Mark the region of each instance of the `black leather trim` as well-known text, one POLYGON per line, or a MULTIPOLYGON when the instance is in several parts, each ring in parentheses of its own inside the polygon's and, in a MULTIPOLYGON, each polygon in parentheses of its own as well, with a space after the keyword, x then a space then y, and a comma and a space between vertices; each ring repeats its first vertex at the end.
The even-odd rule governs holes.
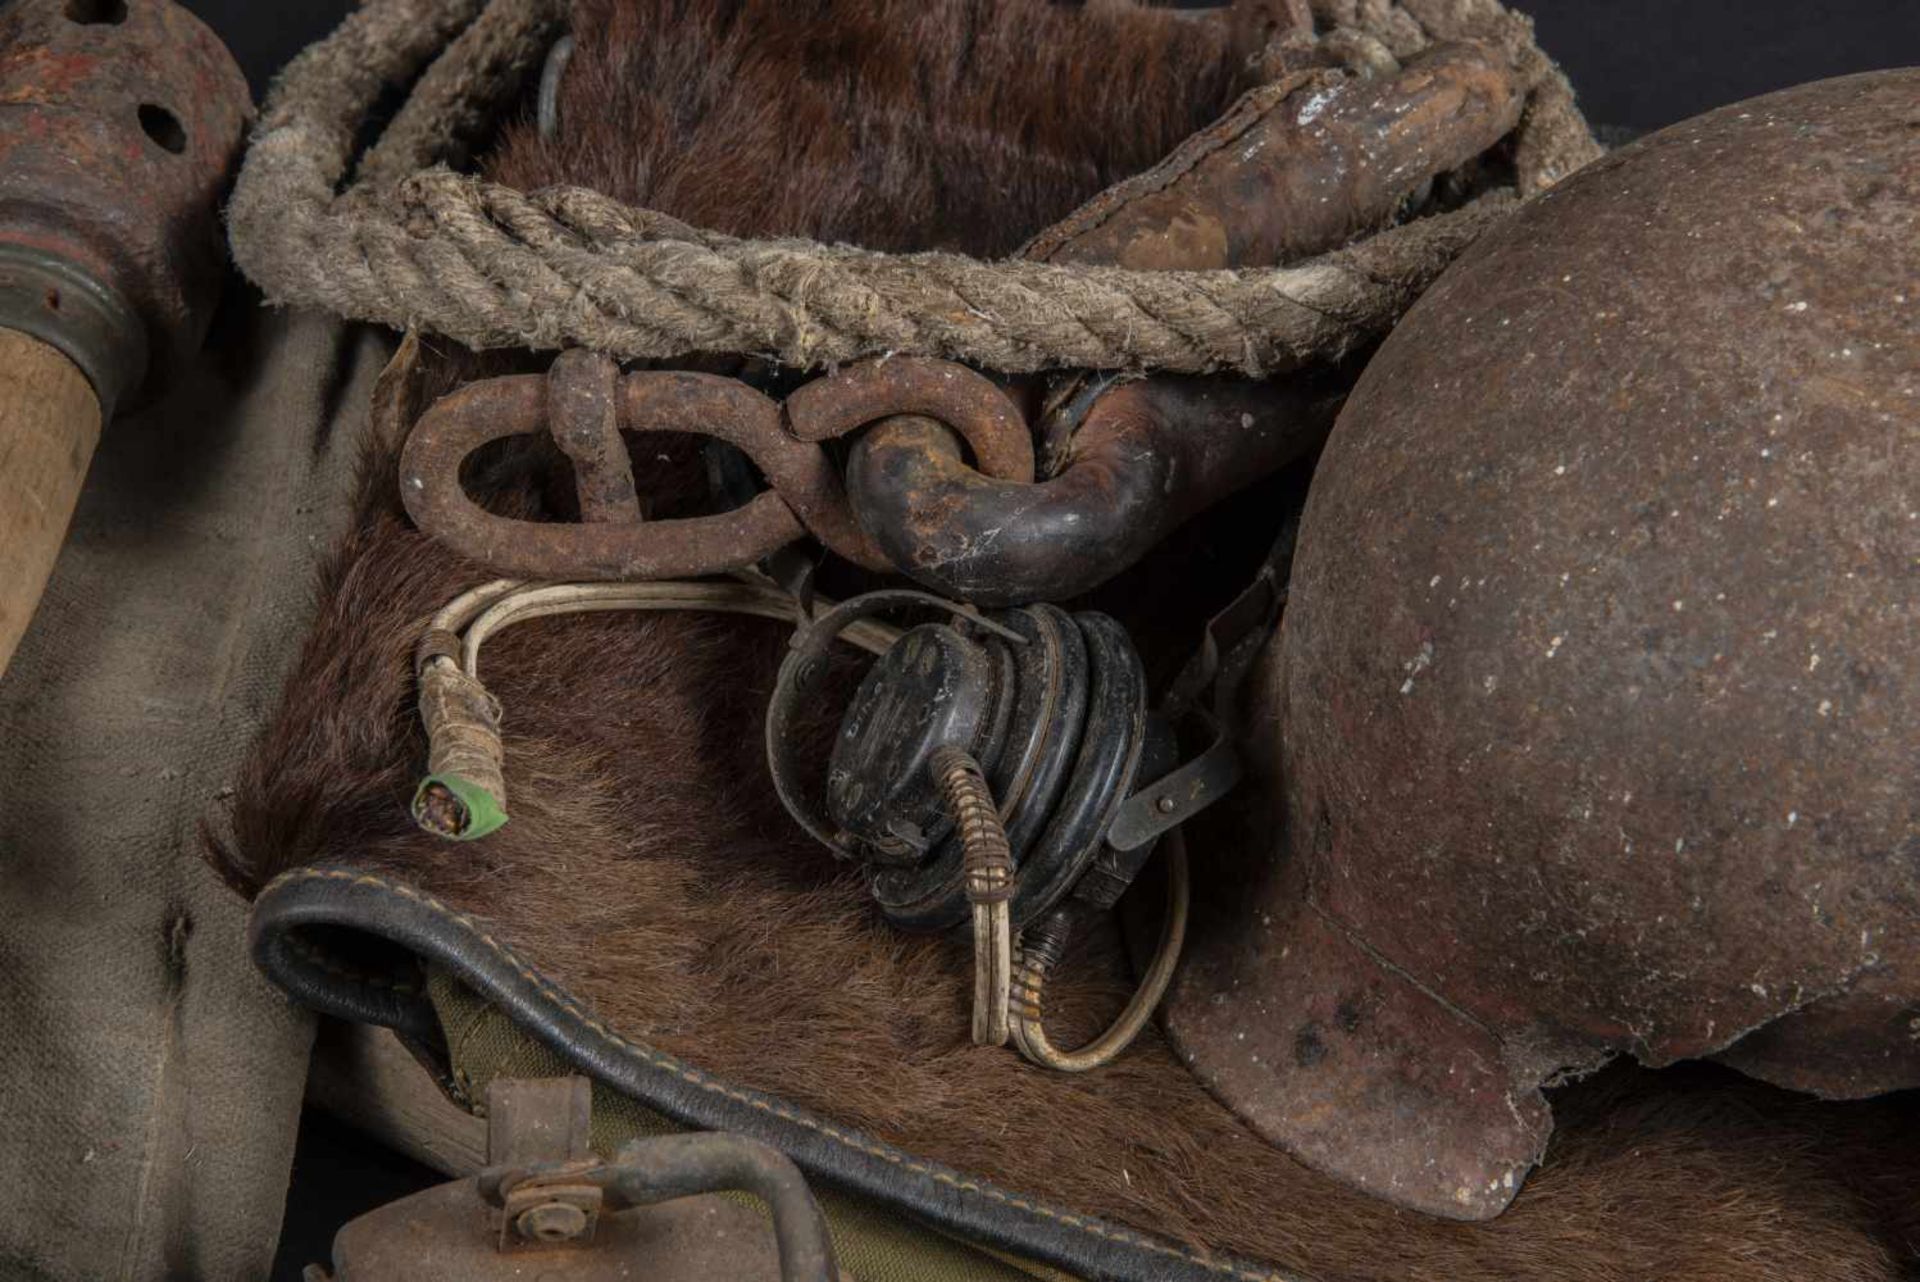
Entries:
POLYGON ((593 1017, 576 999, 533 969, 478 921, 401 882, 338 867, 314 867, 287 872, 260 891, 249 921, 249 942, 256 965, 294 999, 323 1013, 395 1027, 414 1041, 436 1042, 440 1034, 420 983, 421 963, 430 960, 475 990, 586 1073, 688 1127, 739 1132, 780 1148, 813 1177, 902 1208, 949 1233, 1103 1282, 1294 1282, 1281 1274, 1221 1257, 1209 1256, 1027 1198, 922 1159, 767 1095, 721 1082, 688 1064, 629 1041, 593 1017), (358 940, 376 961, 352 967, 338 961, 339 945, 358 940))

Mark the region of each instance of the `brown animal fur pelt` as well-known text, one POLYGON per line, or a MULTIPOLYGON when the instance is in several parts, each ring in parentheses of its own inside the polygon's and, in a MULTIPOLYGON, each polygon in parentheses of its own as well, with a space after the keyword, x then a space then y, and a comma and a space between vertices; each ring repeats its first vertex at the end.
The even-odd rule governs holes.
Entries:
POLYGON ((1166 11, 1103 3, 1086 9, 1028 0, 576 0, 573 23, 580 44, 562 85, 558 137, 549 146, 528 128, 511 132, 498 153, 495 174, 525 189, 566 181, 741 236, 801 235, 884 250, 947 249, 979 255, 1004 254, 1108 185, 1149 167, 1228 106, 1249 73, 1228 58, 1225 24, 1166 11))
MULTIPOLYGON (((969 958, 964 940, 904 936, 881 923, 855 880, 793 827, 767 784, 759 731, 785 629, 726 617, 595 616, 536 621, 490 642, 482 671, 505 708, 513 823, 480 843, 453 849, 414 830, 405 808, 426 751, 413 710, 409 657, 429 612, 486 575, 411 528, 396 497, 397 437, 372 440, 356 526, 325 570, 319 618, 282 707, 237 786, 230 839, 214 856, 246 887, 298 865, 332 859, 387 873, 472 913, 629 1037, 1019 1192, 1165 1237, 1323 1279, 1690 1279, 1879 1282, 1900 1276, 1920 1235, 1920 1155, 1913 1099, 1823 1106, 1702 1067, 1661 1074, 1619 1068, 1556 1093, 1559 1128, 1547 1161, 1508 1213, 1489 1225, 1451 1225, 1396 1210, 1308 1171, 1251 1134, 1201 1089, 1153 1030, 1106 1071, 1054 1075, 968 1041, 969 958)), ((1210 30, 1156 15, 980 1, 583 0, 582 76, 569 80, 561 145, 546 152, 523 130, 503 150, 494 173, 521 184, 576 180, 728 232, 808 234, 908 249, 943 243, 984 253, 1012 246, 1128 165, 1144 166, 1231 96, 1210 30), (1077 93, 1048 49, 1052 31, 1076 55, 1077 93), (1012 109, 996 98, 1019 87, 1042 104, 1012 109), (861 39, 795 34, 812 22, 861 39)), ((1053 986, 1057 1037, 1071 1043, 1111 1013, 1131 980, 1112 933, 1079 949, 1053 986)), ((551 505, 506 459, 475 478, 500 510, 544 513, 551 505)), ((666 501, 687 497, 684 468, 655 492, 666 501)), ((1207 886, 1205 834, 1195 835, 1196 875, 1207 886)), ((635 473, 655 477, 651 437, 635 473)))

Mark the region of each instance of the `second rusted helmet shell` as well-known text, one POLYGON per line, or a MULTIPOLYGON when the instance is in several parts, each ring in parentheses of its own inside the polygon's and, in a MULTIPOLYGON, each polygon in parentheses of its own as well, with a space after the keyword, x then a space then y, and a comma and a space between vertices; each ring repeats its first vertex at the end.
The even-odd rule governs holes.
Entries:
POLYGON ((1610 155, 1523 210, 1449 271, 1389 338, 1351 396, 1311 485, 1284 624, 1253 697, 1268 802, 1193 925, 1194 948, 1168 1012, 1171 1032, 1209 1088, 1258 1130, 1316 1166, 1407 1206, 1460 1219, 1497 1215, 1541 1156, 1552 1124, 1541 1088, 1625 1052, 1649 1064, 1716 1055, 1768 1080, 1836 1097, 1920 1084, 1920 71, 1893 71, 1807 85, 1705 115, 1610 155))

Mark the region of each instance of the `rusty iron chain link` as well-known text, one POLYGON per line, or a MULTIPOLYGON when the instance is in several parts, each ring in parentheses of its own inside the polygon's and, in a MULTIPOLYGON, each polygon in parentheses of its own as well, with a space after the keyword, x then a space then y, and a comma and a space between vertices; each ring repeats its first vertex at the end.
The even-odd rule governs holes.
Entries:
POLYGON ((804 384, 781 403, 734 379, 703 373, 644 370, 622 375, 610 357, 575 349, 560 355, 546 375, 507 375, 470 384, 443 398, 422 415, 406 443, 401 462, 402 494, 408 513, 424 532, 502 574, 531 579, 629 580, 698 576, 748 566, 809 533, 837 555, 871 570, 892 570, 893 564, 860 526, 823 443, 902 412, 937 420, 965 439, 984 475, 1021 484, 1035 479, 1032 438, 1021 410, 996 383, 966 366, 942 360, 904 357, 864 362, 804 384), (650 521, 644 518, 622 432, 702 434, 741 449, 771 486, 740 507, 713 515, 650 521), (519 520, 489 513, 464 490, 460 475, 466 458, 494 441, 545 429, 572 464, 581 517, 577 524, 519 520))

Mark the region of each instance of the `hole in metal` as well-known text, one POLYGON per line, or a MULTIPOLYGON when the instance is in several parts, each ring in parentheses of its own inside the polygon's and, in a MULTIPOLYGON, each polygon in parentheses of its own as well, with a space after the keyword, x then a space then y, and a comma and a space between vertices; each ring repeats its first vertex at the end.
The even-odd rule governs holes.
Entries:
POLYGON ((117 25, 125 20, 128 12, 125 0, 67 0, 65 7, 65 16, 74 23, 91 25, 98 24, 117 25))
POLYGON ((163 107, 150 103, 141 105, 138 109, 138 116, 142 129, 153 142, 170 153, 179 154, 185 150, 187 140, 185 130, 175 115, 163 107))

